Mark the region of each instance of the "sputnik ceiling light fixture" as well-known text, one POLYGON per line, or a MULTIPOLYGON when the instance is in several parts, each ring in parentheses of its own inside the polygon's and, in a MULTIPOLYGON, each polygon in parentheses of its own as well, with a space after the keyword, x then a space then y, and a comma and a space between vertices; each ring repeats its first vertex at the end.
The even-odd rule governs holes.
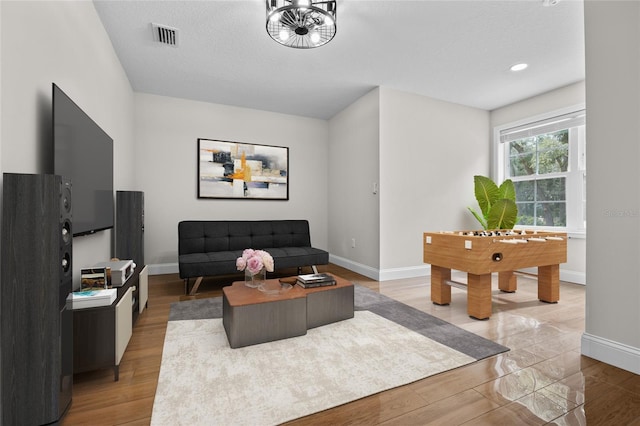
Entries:
POLYGON ((266 0, 266 29, 271 38, 282 45, 294 48, 307 49, 322 46, 334 38, 336 31, 336 0, 323 0, 319 1, 309 0, 266 0))

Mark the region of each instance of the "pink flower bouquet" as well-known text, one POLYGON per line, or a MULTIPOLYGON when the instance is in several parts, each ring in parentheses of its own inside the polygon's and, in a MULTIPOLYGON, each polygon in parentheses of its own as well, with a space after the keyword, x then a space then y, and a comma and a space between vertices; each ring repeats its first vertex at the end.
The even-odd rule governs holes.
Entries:
POLYGON ((236 266, 239 271, 243 271, 247 269, 251 275, 255 275, 264 268, 269 272, 274 272, 274 261, 271 255, 267 251, 261 250, 245 249, 243 252, 241 257, 237 258, 236 262, 236 266))

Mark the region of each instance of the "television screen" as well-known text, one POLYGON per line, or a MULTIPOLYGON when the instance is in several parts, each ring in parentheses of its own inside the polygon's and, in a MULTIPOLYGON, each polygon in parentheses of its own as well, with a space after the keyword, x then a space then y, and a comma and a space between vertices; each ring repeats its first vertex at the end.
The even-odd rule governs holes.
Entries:
POLYGON ((114 227, 113 159, 113 140, 77 105, 54 83, 53 88, 53 131, 54 153, 54 174, 64 176, 71 180, 72 190, 72 230, 74 236, 84 235, 114 227))

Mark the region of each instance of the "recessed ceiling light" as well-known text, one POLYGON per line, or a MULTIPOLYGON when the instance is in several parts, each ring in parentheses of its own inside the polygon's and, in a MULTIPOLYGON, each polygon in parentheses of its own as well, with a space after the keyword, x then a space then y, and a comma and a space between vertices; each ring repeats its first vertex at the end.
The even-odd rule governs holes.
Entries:
POLYGON ((521 71, 527 68, 528 66, 528 64, 524 63, 519 63, 510 67, 510 70, 513 71, 521 71))

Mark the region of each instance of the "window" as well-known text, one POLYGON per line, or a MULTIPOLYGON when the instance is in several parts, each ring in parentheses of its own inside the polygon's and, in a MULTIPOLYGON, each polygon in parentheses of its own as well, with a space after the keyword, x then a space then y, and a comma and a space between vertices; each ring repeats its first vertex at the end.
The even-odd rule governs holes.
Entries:
POLYGON ((581 110, 533 121, 518 126, 506 126, 498 131, 499 138, 497 151, 500 167, 498 171, 500 180, 511 179, 515 185, 519 219, 517 225, 530 227, 563 228, 569 231, 582 232, 586 229, 586 193, 585 186, 586 178, 585 155, 585 110, 581 110))

